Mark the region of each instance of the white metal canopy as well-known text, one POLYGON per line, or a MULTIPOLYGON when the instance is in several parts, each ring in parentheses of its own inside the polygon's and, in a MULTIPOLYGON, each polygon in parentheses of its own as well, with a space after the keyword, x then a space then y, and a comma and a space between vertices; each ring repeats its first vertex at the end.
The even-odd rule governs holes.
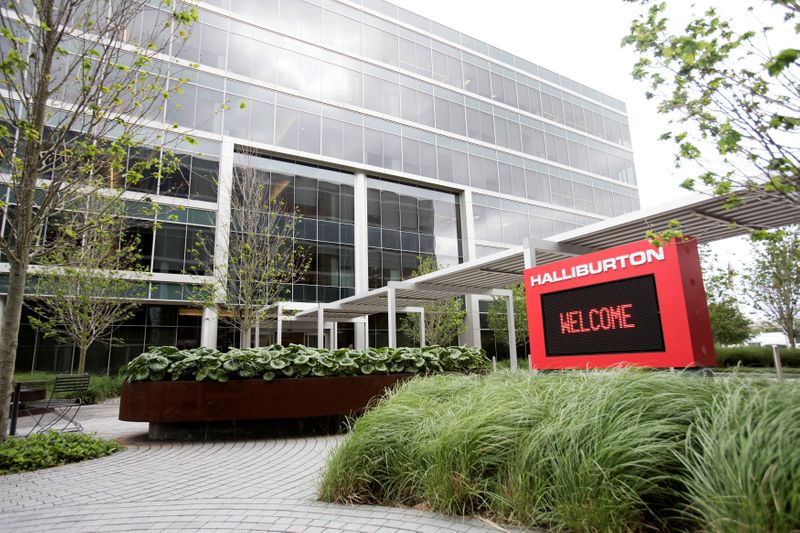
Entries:
POLYGON ((500 288, 520 283, 526 265, 545 264, 573 256, 641 240, 649 229, 662 231, 670 220, 678 220, 684 233, 704 243, 740 235, 755 229, 768 229, 800 222, 800 207, 796 200, 758 191, 750 191, 737 194, 741 202, 734 210, 726 207, 728 198, 694 194, 678 200, 609 219, 543 239, 529 241, 527 246, 518 246, 474 260, 401 282, 390 282, 387 286, 299 312, 292 320, 316 320, 321 344, 324 321, 349 321, 366 315, 389 312, 389 345, 396 346, 396 312, 418 312, 424 304, 458 295, 482 295, 506 298, 507 304, 510 355, 512 369, 517 366, 514 332, 513 302, 511 292, 500 288))

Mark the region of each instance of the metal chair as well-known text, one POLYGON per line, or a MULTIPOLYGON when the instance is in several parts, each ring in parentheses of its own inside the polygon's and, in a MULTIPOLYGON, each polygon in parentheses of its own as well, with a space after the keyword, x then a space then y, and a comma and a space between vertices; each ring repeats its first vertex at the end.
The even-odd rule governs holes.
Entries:
POLYGON ((62 432, 80 432, 84 429, 75 419, 82 404, 80 393, 87 391, 90 378, 89 374, 64 374, 56 376, 50 396, 47 400, 36 401, 26 403, 26 407, 32 409, 41 409, 42 411, 33 427, 28 434, 29 435, 35 432, 40 433, 53 429, 62 432), (59 429, 54 427, 63 421, 65 425, 59 429), (50 419, 43 423, 47 415, 55 415, 50 419), (67 395, 71 397, 55 397, 67 395))

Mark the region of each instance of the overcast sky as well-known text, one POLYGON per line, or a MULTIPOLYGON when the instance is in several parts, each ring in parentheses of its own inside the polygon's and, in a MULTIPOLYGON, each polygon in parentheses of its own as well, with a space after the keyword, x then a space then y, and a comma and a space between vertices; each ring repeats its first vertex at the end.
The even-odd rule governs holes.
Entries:
MULTIPOLYGON (((642 8, 619 0, 392 0, 395 4, 432 19, 622 100, 627 104, 636 170, 642 207, 652 206, 689 194, 677 185, 687 176, 674 169, 672 144, 657 140, 658 136, 669 129, 666 119, 656 113, 655 104, 644 99, 645 85, 633 81, 630 75, 636 57, 629 48, 622 49, 619 44, 628 31, 631 22, 642 8)), ((749 247, 738 239, 739 243, 728 240, 715 247, 722 261, 730 260, 738 268, 749 247)), ((674 0, 671 5, 687 7, 686 17, 691 3, 687 0, 674 0)))

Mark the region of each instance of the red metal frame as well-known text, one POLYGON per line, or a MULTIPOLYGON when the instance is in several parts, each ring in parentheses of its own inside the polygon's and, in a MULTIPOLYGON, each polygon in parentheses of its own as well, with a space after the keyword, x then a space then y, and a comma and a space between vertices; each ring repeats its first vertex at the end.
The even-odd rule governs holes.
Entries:
POLYGON ((574 267, 651 250, 650 257, 661 253, 649 241, 645 240, 525 270, 524 274, 531 351, 530 367, 536 369, 589 368, 606 368, 622 364, 662 368, 677 367, 715 366, 716 360, 696 240, 690 238, 679 241, 674 241, 663 246, 663 260, 656 259, 637 265, 627 264, 626 268, 611 269, 598 273, 532 285, 531 277, 556 273, 557 278, 563 272, 569 275, 574 267), (545 346, 541 295, 602 283, 626 279, 650 274, 654 275, 660 311, 665 350, 661 352, 622 353, 591 355, 547 356, 545 346))

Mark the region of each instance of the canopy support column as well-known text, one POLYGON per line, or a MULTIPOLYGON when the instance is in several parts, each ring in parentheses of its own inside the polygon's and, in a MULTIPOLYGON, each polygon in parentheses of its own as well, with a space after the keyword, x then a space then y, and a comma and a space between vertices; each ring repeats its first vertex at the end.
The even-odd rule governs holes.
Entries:
POLYGON ((324 317, 323 304, 320 303, 318 306, 317 321, 317 348, 321 349, 324 348, 324 317))
POLYGON ((515 323, 513 299, 513 293, 506 298, 507 310, 508 337, 510 364, 511 371, 516 371, 518 367, 516 346, 515 323))
POLYGON ((282 302, 278 302, 277 307, 277 313, 276 336, 276 342, 278 345, 282 345, 282 330, 283 326, 282 325, 283 321, 282 316, 282 302))
POLYGON ((419 313, 419 327, 420 347, 425 347, 426 345, 425 317, 425 311, 423 307, 419 313))
POLYGON ((393 287, 389 287, 387 291, 388 313, 388 332, 389 348, 397 348, 396 315, 396 289, 393 287))

